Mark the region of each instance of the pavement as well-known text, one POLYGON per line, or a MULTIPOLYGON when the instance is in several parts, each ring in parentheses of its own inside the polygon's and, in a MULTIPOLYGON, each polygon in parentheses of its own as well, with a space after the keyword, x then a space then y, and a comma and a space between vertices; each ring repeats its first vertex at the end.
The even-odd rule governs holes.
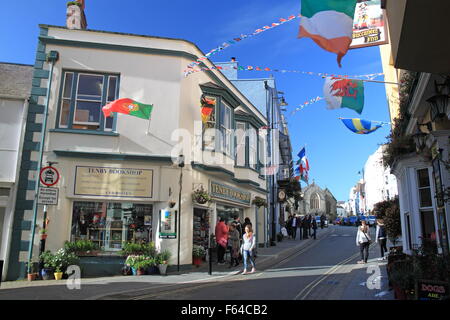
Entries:
MULTIPOLYGON (((230 269, 228 264, 224 265, 213 264, 213 271, 211 275, 208 274, 209 264, 204 262, 199 268, 193 266, 188 269, 179 272, 169 271, 168 275, 120 276, 80 279, 80 290, 67 288, 68 280, 38 280, 30 282, 25 280, 2 282, 0 288, 0 300, 21 299, 52 299, 73 300, 86 299, 90 300, 101 299, 127 299, 137 295, 141 292, 146 294, 150 293, 166 292, 181 287, 193 287, 205 284, 212 284, 227 280, 231 277, 239 274, 242 270, 242 265, 230 269), (43 290, 46 286, 47 290, 43 290)), ((332 236, 337 229, 342 227, 331 226, 322 230, 317 229, 317 240, 311 239, 299 240, 285 239, 274 246, 266 247, 257 249, 256 270, 265 270, 289 260, 293 256, 300 254, 317 246, 320 240, 332 236)), ((345 299, 365 299, 374 300, 373 291, 367 293, 367 288, 362 286, 361 282, 367 282, 368 276, 366 269, 359 266, 345 273, 348 277, 347 281, 351 284, 340 291, 345 299)), ((380 300, 393 299, 393 293, 387 291, 387 284, 383 262, 376 261, 376 264, 381 267, 380 274, 376 274, 375 281, 379 281, 384 286, 382 290, 378 290, 380 300)), ((372 258, 378 253, 378 247, 374 247, 371 253, 372 258)), ((73 288, 75 283, 69 282, 73 288)))

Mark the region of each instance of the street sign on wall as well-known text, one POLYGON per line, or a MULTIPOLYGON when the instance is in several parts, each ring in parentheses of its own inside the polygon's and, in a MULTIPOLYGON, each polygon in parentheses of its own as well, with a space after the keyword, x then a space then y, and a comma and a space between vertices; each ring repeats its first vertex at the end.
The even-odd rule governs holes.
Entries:
POLYGON ((41 187, 39 189, 38 200, 38 204, 43 205, 57 205, 58 203, 58 194, 59 188, 41 187))
POLYGON ((50 187, 54 185, 58 182, 60 177, 59 173, 56 168, 49 166, 42 168, 40 172, 40 182, 45 185, 45 186, 50 187))

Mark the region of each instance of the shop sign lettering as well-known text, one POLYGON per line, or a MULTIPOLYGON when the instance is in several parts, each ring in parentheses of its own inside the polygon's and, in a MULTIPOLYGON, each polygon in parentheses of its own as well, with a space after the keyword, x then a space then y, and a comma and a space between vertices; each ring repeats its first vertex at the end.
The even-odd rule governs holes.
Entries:
POLYGON ((449 295, 448 290, 448 284, 446 283, 437 281, 419 280, 417 283, 417 294, 419 300, 440 300, 445 297, 449 295))
POLYGON ((232 201, 250 205, 251 199, 251 193, 243 191, 215 182, 211 182, 211 196, 215 198, 224 199, 230 201, 232 201))
POLYGON ((104 167, 76 166, 75 171, 75 176, 74 195, 91 196, 99 196, 123 198, 144 198, 151 199, 153 196, 153 170, 149 169, 124 168, 104 167))

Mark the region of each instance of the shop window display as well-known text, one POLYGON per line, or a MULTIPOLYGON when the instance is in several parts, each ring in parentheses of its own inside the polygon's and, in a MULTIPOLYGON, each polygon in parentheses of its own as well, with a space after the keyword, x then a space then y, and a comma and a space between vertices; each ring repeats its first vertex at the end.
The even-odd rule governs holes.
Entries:
POLYGON ((209 234, 209 214, 208 210, 198 209, 194 209, 193 233, 193 244, 201 246, 206 249, 208 248, 209 234))
POLYGON ((223 205, 218 204, 217 207, 217 218, 223 217, 225 221, 225 223, 227 223, 233 220, 235 215, 238 215, 242 221, 244 217, 244 210, 241 208, 234 207, 223 205))
POLYGON ((71 234, 71 241, 82 240, 90 240, 98 245, 103 251, 120 251, 125 242, 146 243, 151 242, 152 236, 152 213, 153 209, 152 205, 146 204, 121 203, 105 202, 74 202, 73 207, 73 214, 71 234))

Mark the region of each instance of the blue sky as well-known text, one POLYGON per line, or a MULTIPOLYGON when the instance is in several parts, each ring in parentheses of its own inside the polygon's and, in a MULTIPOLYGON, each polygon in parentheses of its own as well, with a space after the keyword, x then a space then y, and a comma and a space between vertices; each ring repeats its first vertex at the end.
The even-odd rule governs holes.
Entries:
MULTIPOLYGON (((205 53, 226 41, 243 34, 248 34, 261 27, 300 12, 300 0, 194 1, 92 0, 86 0, 86 12, 89 29, 179 38, 194 42, 205 53)), ((361 117, 349 109, 327 110, 324 100, 313 104, 291 116, 290 112, 309 99, 322 96, 324 79, 316 76, 270 72, 240 71, 239 78, 261 78, 273 74, 276 79, 278 90, 283 91, 288 105, 286 114, 295 156, 304 144, 311 168, 309 177, 322 187, 328 187, 338 200, 347 200, 350 188, 360 179, 358 174, 370 154, 374 153, 380 144, 385 142, 389 131, 389 125, 369 135, 357 135, 345 128, 338 117, 361 117)), ((296 39, 300 20, 295 20, 232 46, 213 56, 212 61, 226 61, 235 56, 240 64, 280 69, 343 74, 366 74, 383 72, 378 47, 351 50, 342 60, 342 69, 337 66, 336 55, 322 50, 309 39, 296 39)), ((38 24, 65 25, 66 0, 17 0, 3 1, 0 13, 0 62, 34 64, 38 33, 38 24)), ((361 118, 389 122, 389 116, 384 85, 375 83, 365 83, 365 106, 361 118)))

